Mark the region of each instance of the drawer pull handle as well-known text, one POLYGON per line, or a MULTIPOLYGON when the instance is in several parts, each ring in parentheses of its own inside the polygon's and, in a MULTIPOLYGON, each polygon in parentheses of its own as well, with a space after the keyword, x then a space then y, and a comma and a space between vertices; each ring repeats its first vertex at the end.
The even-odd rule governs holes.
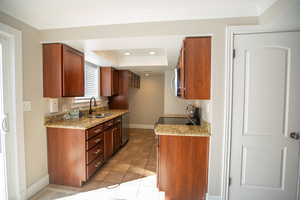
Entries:
POLYGON ((102 129, 98 129, 93 132, 95 133, 99 133, 103 130, 102 129))
POLYGON ((96 154, 96 155, 100 153, 101 151, 102 153, 101 149, 96 149, 98 150, 93 153, 96 154))
POLYGON ((102 162, 100 160, 99 162, 95 164, 95 168, 98 168, 101 164, 102 162))
POLYGON ((94 139, 95 143, 99 143, 102 139, 99 138, 95 140, 94 139))

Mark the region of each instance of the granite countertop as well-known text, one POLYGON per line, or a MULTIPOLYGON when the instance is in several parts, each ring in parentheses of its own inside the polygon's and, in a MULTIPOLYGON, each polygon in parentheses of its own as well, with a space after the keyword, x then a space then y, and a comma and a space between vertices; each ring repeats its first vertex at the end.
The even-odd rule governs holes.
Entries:
POLYGON ((156 124, 155 129, 155 134, 158 135, 180 136, 192 136, 209 137, 211 133, 210 132, 210 124, 207 122, 203 121, 201 125, 200 126, 194 125, 187 125, 161 124, 156 124))
POLYGON ((129 110, 104 110, 106 111, 102 111, 94 113, 93 114, 107 113, 111 113, 112 115, 102 118, 89 118, 85 116, 78 119, 70 120, 59 120, 45 123, 45 126, 49 128, 58 128, 75 129, 86 130, 93 127, 122 115, 129 112, 127 111, 129 110))

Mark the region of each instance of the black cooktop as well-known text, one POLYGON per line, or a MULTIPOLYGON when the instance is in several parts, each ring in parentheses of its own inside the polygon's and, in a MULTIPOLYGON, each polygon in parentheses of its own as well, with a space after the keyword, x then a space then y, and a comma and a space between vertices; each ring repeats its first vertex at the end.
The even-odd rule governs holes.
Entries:
POLYGON ((193 125, 190 120, 184 117, 160 117, 158 121, 158 124, 169 124, 174 125, 172 124, 185 125, 193 125))

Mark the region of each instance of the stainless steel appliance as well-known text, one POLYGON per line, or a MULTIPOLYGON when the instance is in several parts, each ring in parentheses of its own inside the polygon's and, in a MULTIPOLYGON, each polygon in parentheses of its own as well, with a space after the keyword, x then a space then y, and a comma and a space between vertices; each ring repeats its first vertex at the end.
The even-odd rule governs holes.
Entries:
POLYGON ((127 113, 123 115, 122 116, 122 145, 126 144, 128 142, 129 138, 129 114, 127 113))
POLYGON ((174 72, 174 77, 173 81, 172 86, 173 87, 175 96, 180 96, 180 70, 179 68, 175 68, 174 70, 175 74, 174 72))

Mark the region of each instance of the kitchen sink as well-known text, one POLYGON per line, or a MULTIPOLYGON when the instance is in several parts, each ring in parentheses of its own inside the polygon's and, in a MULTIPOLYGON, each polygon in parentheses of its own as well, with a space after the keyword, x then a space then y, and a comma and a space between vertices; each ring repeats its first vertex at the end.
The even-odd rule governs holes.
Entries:
POLYGON ((112 113, 102 113, 100 114, 93 114, 88 116, 88 118, 104 118, 112 115, 112 113))

